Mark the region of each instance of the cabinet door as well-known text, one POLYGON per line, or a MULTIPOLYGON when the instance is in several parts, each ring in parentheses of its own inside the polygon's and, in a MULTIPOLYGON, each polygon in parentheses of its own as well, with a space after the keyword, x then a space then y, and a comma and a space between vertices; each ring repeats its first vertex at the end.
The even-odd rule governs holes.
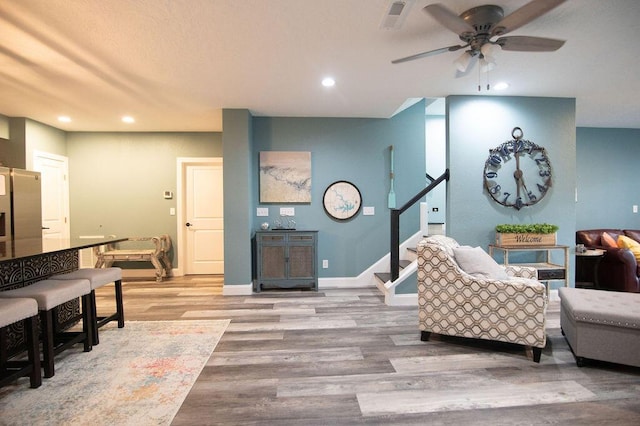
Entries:
POLYGON ((261 263, 262 261, 261 276, 264 279, 281 279, 286 278, 286 263, 285 246, 278 246, 264 245, 262 248, 261 263))
POLYGON ((298 235, 289 235, 289 242, 288 254, 289 266, 289 278, 293 279, 308 278, 314 279, 315 275, 315 238, 313 234, 302 234, 298 235))
POLYGON ((260 279, 282 279, 286 278, 286 239, 285 235, 279 234, 259 235, 259 245, 260 279))

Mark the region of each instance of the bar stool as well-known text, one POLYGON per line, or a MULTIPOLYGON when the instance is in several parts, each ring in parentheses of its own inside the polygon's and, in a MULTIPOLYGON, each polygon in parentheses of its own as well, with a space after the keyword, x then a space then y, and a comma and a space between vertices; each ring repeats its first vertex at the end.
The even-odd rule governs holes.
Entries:
POLYGON ((91 294, 93 326, 93 345, 99 344, 98 329, 112 321, 118 320, 118 328, 124 328, 124 315, 122 291, 122 272, 121 268, 115 267, 108 267, 106 268, 84 268, 68 273, 53 276, 51 279, 62 280, 67 280, 84 279, 89 280, 91 287, 91 294), (95 290, 112 282, 115 284, 115 292, 116 312, 108 316, 102 317, 97 317, 97 312, 95 290))
POLYGON ((32 298, 36 300, 38 306, 42 336, 44 377, 49 378, 55 375, 54 362, 54 356, 67 349, 76 343, 83 342, 85 353, 92 350, 92 330, 91 301, 90 296, 91 290, 89 280, 59 280, 47 279, 16 289, 1 292, 1 298, 32 298), (83 324, 81 332, 73 332, 67 331, 54 333, 54 325, 55 319, 53 314, 56 307, 78 298, 82 297, 82 320, 83 324))
POLYGON ((22 321, 24 324, 26 348, 28 356, 26 361, 4 359, 8 354, 4 354, 0 358, 0 387, 10 383, 19 378, 30 376, 30 388, 38 388, 42 382, 38 337, 37 332, 38 303, 33 299, 24 298, 8 299, 4 299, 0 298, 0 335, 2 339, 0 345, 5 344, 6 332, 6 327, 12 324, 22 321))

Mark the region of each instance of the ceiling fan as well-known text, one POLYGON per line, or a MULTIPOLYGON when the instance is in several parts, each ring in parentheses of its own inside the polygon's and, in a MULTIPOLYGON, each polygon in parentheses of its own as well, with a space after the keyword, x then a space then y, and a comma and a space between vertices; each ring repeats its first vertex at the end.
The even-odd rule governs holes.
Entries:
POLYGON ((496 46, 507 51, 538 52, 548 52, 557 50, 565 44, 565 40, 526 36, 513 36, 503 37, 503 35, 515 30, 539 17, 564 2, 566 0, 532 0, 506 17, 502 8, 495 5, 484 5, 472 8, 458 15, 441 4, 431 4, 422 9, 434 18, 443 26, 456 33, 463 42, 463 44, 440 48, 393 60, 393 65, 443 53, 467 49, 455 62, 458 71, 464 73, 472 68, 475 60, 479 59, 481 71, 488 71, 496 65, 492 53, 496 46))

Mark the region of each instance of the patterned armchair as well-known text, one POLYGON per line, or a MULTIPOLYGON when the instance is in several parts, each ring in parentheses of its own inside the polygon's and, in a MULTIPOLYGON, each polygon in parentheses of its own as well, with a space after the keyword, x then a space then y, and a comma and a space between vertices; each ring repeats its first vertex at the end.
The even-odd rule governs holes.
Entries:
POLYGON ((505 280, 478 277, 464 272, 455 260, 454 250, 460 246, 454 239, 443 236, 432 236, 422 240, 418 245, 418 275, 419 327, 421 331, 421 340, 427 341, 431 333, 514 343, 532 347, 534 361, 539 363, 542 349, 546 345, 545 318, 547 302, 545 285, 535 280, 536 272, 534 268, 524 266, 510 265, 504 268, 510 278, 505 280))

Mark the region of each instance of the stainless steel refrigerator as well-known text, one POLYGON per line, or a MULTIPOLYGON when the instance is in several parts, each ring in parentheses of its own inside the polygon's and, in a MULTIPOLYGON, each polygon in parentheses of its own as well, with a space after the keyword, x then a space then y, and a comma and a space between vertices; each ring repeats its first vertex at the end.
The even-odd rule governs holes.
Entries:
POLYGON ((41 176, 40 172, 29 171, 17 169, 11 169, 12 227, 12 235, 14 240, 21 239, 33 238, 42 239, 42 209, 41 186, 41 176))
POLYGON ((42 239, 41 177, 40 173, 30 171, 0 167, 0 242, 22 239, 42 239))
POLYGON ((8 256, 11 245, 11 197, 10 193, 11 189, 10 178, 10 169, 2 167, 0 167, 0 258, 4 258, 8 256))

